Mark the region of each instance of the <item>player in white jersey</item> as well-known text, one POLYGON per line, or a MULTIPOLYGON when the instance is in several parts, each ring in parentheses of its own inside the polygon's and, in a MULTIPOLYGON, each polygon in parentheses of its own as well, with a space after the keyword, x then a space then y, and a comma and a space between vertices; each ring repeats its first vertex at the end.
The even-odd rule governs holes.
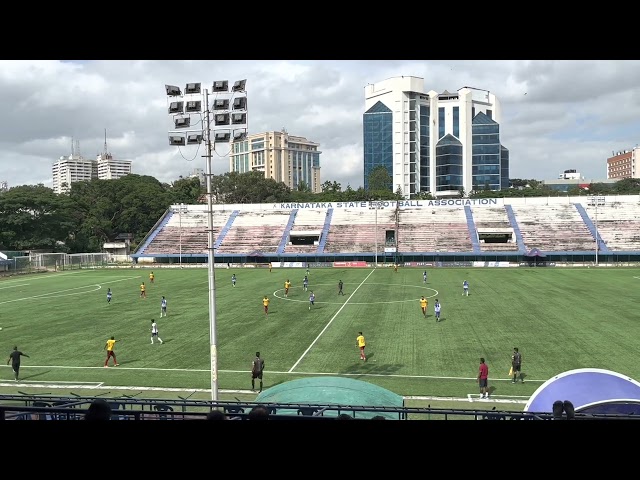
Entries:
POLYGON ((439 322, 440 318, 441 309, 441 305, 438 299, 435 300, 434 309, 436 320, 436 322, 439 322))
POLYGON ((236 285, 236 281, 237 281, 235 273, 234 275, 233 273, 231 278, 232 284, 232 286, 235 287, 236 285))
POLYGON ((462 295, 464 296, 464 295, 468 296, 469 294, 469 285, 466 279, 465 281, 464 279, 463 284, 463 291, 462 295))
POLYGON ((163 341, 159 336, 158 327, 156 322, 152 318, 151 323, 152 321, 151 330, 151 344, 154 344, 154 339, 157 338, 161 345, 163 341))
POLYGON ((106 295, 107 297, 107 303, 110 303, 112 298, 112 293, 110 288, 109 287, 106 295))
POLYGON ((427 274, 426 269, 423 273, 423 283, 427 284, 427 274))
POLYGON ((165 297, 163 296, 162 295, 161 306, 161 313, 160 317, 166 317, 167 315, 167 301, 165 297))
POLYGON ((309 281, 308 280, 308 276, 305 275, 304 279, 303 280, 303 289, 304 291, 308 291, 308 285, 309 281))
POLYGON ((309 311, 311 308, 312 305, 313 307, 315 300, 315 295, 312 290, 309 297, 309 311))

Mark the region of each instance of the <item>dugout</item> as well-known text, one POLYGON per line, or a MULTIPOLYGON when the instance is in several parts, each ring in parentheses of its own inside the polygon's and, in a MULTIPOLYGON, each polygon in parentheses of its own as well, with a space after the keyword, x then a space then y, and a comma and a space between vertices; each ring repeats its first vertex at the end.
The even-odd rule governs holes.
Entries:
MULTIPOLYGON (((381 387, 364 381, 341 377, 322 376, 289 381, 270 388, 259 394, 255 401, 262 403, 295 404, 291 410, 280 407, 276 410, 277 415, 303 415, 304 408, 300 405, 327 405, 364 406, 373 408, 366 411, 354 411, 353 413, 356 419, 369 419, 377 414, 389 419, 401 419, 401 413, 384 411, 384 407, 399 408, 404 407, 404 401, 403 397, 381 387), (375 407, 379 407, 381 411, 375 411, 375 407)), ((321 414, 326 417, 339 415, 339 411, 328 410, 324 412, 312 412, 316 415, 321 414)), ((341 413, 352 414, 350 410, 341 413)))
POLYGON ((525 406, 524 411, 535 412, 552 412, 554 402, 558 400, 564 401, 568 400, 573 404, 576 413, 595 414, 603 414, 636 415, 640 414, 640 383, 625 375, 608 370, 592 368, 585 368, 567 371, 555 376, 544 383, 534 392, 525 406))
POLYGON ((547 266, 546 259, 546 255, 537 248, 533 248, 524 255, 524 261, 528 263, 528 266, 534 267, 541 266, 547 266))

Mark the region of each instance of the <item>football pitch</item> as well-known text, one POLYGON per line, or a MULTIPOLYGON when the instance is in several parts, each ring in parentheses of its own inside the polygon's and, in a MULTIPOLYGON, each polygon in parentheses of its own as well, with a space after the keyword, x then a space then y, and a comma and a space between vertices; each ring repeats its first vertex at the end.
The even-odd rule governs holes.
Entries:
MULTIPOLYGON (((420 268, 349 268, 319 268, 310 270, 309 287, 316 295, 316 304, 309 309, 308 293, 301 288, 305 269, 216 269, 216 318, 220 391, 234 398, 253 399, 249 371, 256 350, 265 359, 264 389, 290 380, 315 376, 346 376, 376 384, 406 397, 471 400, 479 395, 476 378, 480 356, 487 360, 492 400, 522 405, 543 382, 564 371, 586 367, 609 369, 640 380, 640 327, 638 295, 640 268, 471 268, 429 269, 426 285, 420 268), (523 354, 524 383, 512 384, 508 374, 513 346, 523 354), (360 360, 355 338, 361 330, 366 338, 368 361, 360 360), (442 305, 441 322, 435 322, 433 306, 436 297, 442 305), (429 301, 427 319, 422 316, 419 300, 423 294, 429 301), (268 318, 263 312, 262 296, 270 297, 268 318), (469 296, 462 296, 462 281, 469 281, 469 296), (284 294, 284 281, 293 282, 287 299, 284 294), (344 281, 344 296, 338 295, 338 280, 344 281), (237 274, 237 286, 231 286, 231 274, 237 274)), ((126 268, 23 275, 0 280, 0 351, 5 355, 0 372, 0 393, 107 394, 114 397, 129 394, 145 398, 210 398, 210 361, 207 269, 126 268), (18 383, 6 361, 14 345, 31 357, 23 359, 18 383), (115 336, 118 367, 104 368, 106 339, 115 336), (151 319, 157 319, 162 344, 150 344, 151 319), (168 317, 159 318, 161 296, 168 300, 168 317), (147 284, 147 299, 140 298, 139 284, 147 284), (107 288, 114 292, 110 305, 106 301, 107 288), (155 272, 155 283, 149 283, 149 272, 155 272)))

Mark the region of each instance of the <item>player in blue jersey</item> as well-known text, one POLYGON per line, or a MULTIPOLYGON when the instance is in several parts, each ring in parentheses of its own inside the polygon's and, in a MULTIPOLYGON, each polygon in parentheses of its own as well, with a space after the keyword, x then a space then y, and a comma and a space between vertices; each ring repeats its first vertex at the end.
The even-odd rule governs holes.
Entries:
POLYGON ((167 315, 167 301, 165 297, 166 296, 162 296, 161 305, 161 312, 160 317, 166 317, 167 315))
POLYGON ((236 281, 237 281, 235 273, 234 275, 233 273, 231 278, 232 284, 232 286, 235 287, 236 285, 236 281))
POLYGON ((109 287, 106 295, 107 299, 107 303, 110 304, 112 297, 112 293, 110 288, 109 287))
POLYGON ((303 289, 304 291, 308 291, 308 285, 309 281, 308 280, 308 276, 305 275, 303 281, 303 289))
POLYGON ((465 296, 465 295, 468 296, 469 294, 469 284, 466 279, 465 281, 464 279, 463 284, 463 291, 462 295, 465 296))
POLYGON ((436 299, 435 302, 434 307, 434 311, 436 319, 436 323, 440 321, 441 305, 438 299, 436 299))

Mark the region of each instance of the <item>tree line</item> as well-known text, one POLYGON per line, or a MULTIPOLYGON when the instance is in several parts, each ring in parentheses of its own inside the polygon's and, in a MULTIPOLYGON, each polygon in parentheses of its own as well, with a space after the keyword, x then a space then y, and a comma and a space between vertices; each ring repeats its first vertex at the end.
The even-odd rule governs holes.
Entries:
MULTIPOLYGON (((119 234, 132 234, 134 250, 170 205, 206 203, 206 190, 197 178, 180 178, 170 183, 163 183, 151 176, 133 174, 114 180, 95 180, 71 183, 69 193, 55 194, 52 189, 41 184, 16 186, 0 193, 0 251, 28 251, 35 250, 72 253, 100 252, 105 242, 113 241, 119 234)), ((313 193, 308 185, 300 184, 295 191, 281 182, 265 178, 261 172, 236 173, 232 172, 212 176, 211 188, 214 203, 239 204, 247 203, 316 202, 337 202, 403 199, 402 192, 387 189, 392 179, 384 167, 377 167, 368 177, 368 189, 344 187, 337 181, 325 181, 321 186, 321 192, 313 193)), ((640 194, 640 179, 625 179, 612 184, 598 183, 589 185, 588 190, 576 187, 566 192, 559 192, 536 180, 512 179, 510 189, 498 191, 459 192, 458 196, 471 198, 541 196, 640 194)), ((416 199, 433 199, 427 192, 411 196, 416 199)))

